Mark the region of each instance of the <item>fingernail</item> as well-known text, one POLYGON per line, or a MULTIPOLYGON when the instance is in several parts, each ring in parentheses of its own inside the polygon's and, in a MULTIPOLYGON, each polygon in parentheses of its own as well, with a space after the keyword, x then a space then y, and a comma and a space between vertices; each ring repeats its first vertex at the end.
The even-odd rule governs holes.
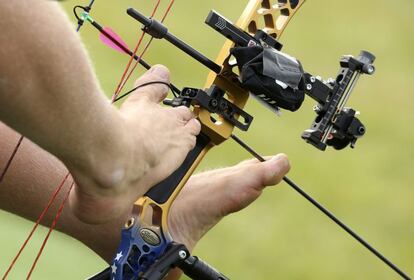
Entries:
POLYGON ((274 161, 287 160, 287 156, 284 154, 279 154, 277 155, 271 159, 274 161))
POLYGON ((155 66, 150 69, 151 73, 156 75, 163 79, 168 79, 169 77, 169 72, 167 68, 163 66, 155 66))
POLYGON ((285 154, 280 154, 276 155, 273 159, 272 157, 272 161, 276 163, 276 165, 278 165, 289 166, 290 164, 288 158, 285 154))

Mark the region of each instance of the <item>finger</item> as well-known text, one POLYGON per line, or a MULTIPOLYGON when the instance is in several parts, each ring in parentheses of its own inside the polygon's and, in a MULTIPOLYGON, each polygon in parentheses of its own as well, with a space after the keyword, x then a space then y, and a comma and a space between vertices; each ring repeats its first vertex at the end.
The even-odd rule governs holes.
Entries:
POLYGON ((170 83, 170 74, 168 69, 165 66, 159 65, 154 66, 135 82, 135 87, 139 87, 138 89, 134 91, 130 98, 132 99, 145 97, 149 99, 151 102, 158 103, 165 99, 168 93, 169 87, 163 83, 170 83), (152 82, 161 82, 157 83, 140 87, 139 86, 146 84, 152 82))
POLYGON ((194 118, 194 115, 192 111, 188 108, 184 106, 180 106, 172 109, 174 113, 176 113, 177 114, 179 119, 184 121, 187 122, 194 118))
POLYGON ((201 130, 201 126, 200 122, 196 119, 191 119, 185 126, 185 127, 189 132, 190 133, 195 136, 199 134, 201 130))
POLYGON ((264 162, 258 164, 256 168, 262 168, 263 172, 263 180, 262 182, 263 186, 269 186, 273 185, 278 184, 289 171, 290 169, 290 164, 288 159, 285 154, 280 154, 264 162))

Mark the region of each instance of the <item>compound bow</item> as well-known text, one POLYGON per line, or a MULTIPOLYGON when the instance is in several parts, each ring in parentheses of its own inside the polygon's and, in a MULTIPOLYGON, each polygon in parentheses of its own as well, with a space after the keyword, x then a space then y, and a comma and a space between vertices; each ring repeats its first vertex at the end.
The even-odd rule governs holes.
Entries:
MULTIPOLYGON (((364 73, 371 75, 376 71, 373 65, 375 58, 370 52, 362 51, 358 57, 344 56, 340 62, 341 68, 336 79, 325 81, 304 71, 299 61, 281 52, 282 46, 279 39, 289 22, 304 2, 300 0, 280 0, 273 4, 268 0, 250 0, 236 26, 213 10, 208 16, 205 23, 229 39, 222 48, 215 63, 169 32, 166 26, 152 18, 148 18, 135 9, 129 8, 127 13, 142 24, 144 32, 157 39, 165 39, 192 57, 211 70, 205 89, 185 88, 174 98, 163 103, 172 106, 187 106, 192 108, 202 125, 202 132, 198 137, 195 149, 191 151, 180 168, 169 177, 154 187, 143 197, 136 202, 136 213, 127 222, 123 231, 121 244, 111 267, 91 279, 162 279, 172 267, 180 267, 185 274, 194 279, 227 279, 226 277, 197 258, 191 256, 184 245, 174 243, 168 229, 168 216, 171 205, 205 154, 213 147, 231 138, 261 161, 265 160, 233 133, 235 127, 247 131, 254 117, 243 110, 249 96, 253 96, 277 113, 281 108, 293 111, 299 109, 306 94, 318 102, 314 109, 317 113, 317 117, 310 128, 303 133, 302 138, 319 149, 324 151, 328 145, 338 149, 343 149, 349 145, 353 148, 356 142, 365 132, 365 126, 355 117, 356 111, 345 106, 360 75, 364 73)), ((304 192, 287 177, 285 181, 404 278, 410 278, 334 216, 321 205, 304 192)))
MULTIPOLYGON (((110 267, 89 279, 105 279, 127 280, 142 279, 162 279, 176 266, 193 279, 227 279, 225 276, 196 257, 192 256, 184 245, 175 243, 170 235, 168 221, 169 210, 175 199, 206 153, 212 148, 231 138, 261 161, 265 160, 233 133, 234 127, 247 131, 254 118, 243 110, 250 95, 277 113, 281 109, 295 111, 300 108, 306 94, 319 103, 314 108, 317 116, 311 127, 302 134, 302 138, 320 150, 325 150, 329 145, 338 150, 349 146, 354 147, 357 140, 365 134, 365 127, 356 116, 356 111, 345 106, 360 75, 374 73, 374 56, 363 50, 358 57, 344 56, 340 61, 341 67, 336 79, 324 81, 319 77, 306 72, 298 60, 281 52, 282 46, 279 40, 288 23, 306 0, 250 0, 241 17, 235 25, 214 11, 211 11, 206 20, 207 24, 228 39, 220 52, 215 63, 169 32, 166 26, 152 17, 143 16, 138 10, 130 8, 127 13, 142 24, 144 33, 151 35, 151 39, 165 39, 197 60, 212 71, 204 88, 185 88, 181 91, 171 84, 175 98, 164 102, 170 106, 190 106, 202 124, 202 132, 197 138, 196 147, 190 152, 180 168, 163 181, 152 188, 135 203, 135 211, 123 229, 121 243, 110 267)), ((101 32, 112 47, 125 53, 135 60, 146 68, 151 67, 136 54, 138 47, 132 52, 115 34, 99 25, 89 14, 94 1, 92 0, 87 7, 76 6, 84 10, 81 16, 78 16, 78 31, 85 21, 89 22, 101 32)), ((411 278, 397 267, 289 179, 285 177, 283 180, 405 279, 411 278)), ((119 97, 120 90, 126 82, 122 80, 112 101, 116 101, 134 90, 119 97)))

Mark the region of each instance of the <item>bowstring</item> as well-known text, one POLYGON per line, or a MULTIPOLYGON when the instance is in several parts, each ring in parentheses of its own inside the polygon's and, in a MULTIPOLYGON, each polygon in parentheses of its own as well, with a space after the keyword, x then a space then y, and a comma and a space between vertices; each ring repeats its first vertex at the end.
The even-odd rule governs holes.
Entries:
MULTIPOLYGON (((113 98, 112 101, 113 102, 117 101, 119 95, 123 89, 125 85, 132 75, 142 58, 145 53, 146 53, 154 38, 152 36, 150 39, 144 48, 144 49, 134 64, 128 75, 122 83, 122 85, 118 88, 119 90, 113 98)), ((171 0, 161 20, 161 23, 163 23, 170 12, 175 1, 176 0, 171 0)), ((156 16, 155 15, 156 10, 151 16, 152 17, 156 16)), ((131 63, 135 56, 131 56, 131 63)), ((147 34, 144 31, 143 34, 147 34)), ((158 4, 159 6, 159 1, 158 4)))
POLYGON ((73 188, 75 184, 73 180, 71 184, 67 191, 63 200, 59 207, 59 208, 45 238, 44 239, 40 248, 32 265, 26 279, 28 280, 32 274, 40 258, 47 243, 52 232, 56 226, 57 223, 63 211, 63 209, 69 197, 70 193, 73 188))
POLYGON ((13 259, 8 268, 6 272, 2 278, 2 280, 5 280, 11 271, 30 240, 43 219, 46 215, 49 209, 52 205, 58 195, 65 184, 70 174, 69 171, 58 186, 44 209, 36 222, 29 233, 29 234, 23 243, 18 252, 13 259))
MULTIPOLYGON (((120 80, 114 93, 112 97, 112 103, 114 103, 116 99, 131 76, 136 67, 136 66, 142 58, 152 41, 152 38, 149 40, 140 56, 139 55, 136 63, 132 69, 130 71, 130 68, 139 48, 141 45, 144 38, 146 34, 143 30, 131 56, 127 64, 120 80)), ((154 17, 158 9, 161 2, 161 0, 157 0, 156 4, 150 17, 154 17)))

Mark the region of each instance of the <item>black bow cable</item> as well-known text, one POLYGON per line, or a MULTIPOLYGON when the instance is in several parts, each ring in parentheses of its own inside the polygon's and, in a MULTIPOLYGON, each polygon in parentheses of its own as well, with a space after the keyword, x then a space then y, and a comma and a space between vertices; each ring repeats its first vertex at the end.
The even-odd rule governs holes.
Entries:
MULTIPOLYGON (((171 84, 166 82, 160 81, 151 81, 153 82, 148 82, 137 86, 123 94, 115 99, 114 102, 116 102, 123 98, 127 96, 136 90, 143 87, 156 84, 160 84, 165 85, 171 90, 174 95, 174 96, 178 97, 177 96, 175 92, 176 88, 171 84)), ((179 91, 178 94, 180 93, 179 91)))

